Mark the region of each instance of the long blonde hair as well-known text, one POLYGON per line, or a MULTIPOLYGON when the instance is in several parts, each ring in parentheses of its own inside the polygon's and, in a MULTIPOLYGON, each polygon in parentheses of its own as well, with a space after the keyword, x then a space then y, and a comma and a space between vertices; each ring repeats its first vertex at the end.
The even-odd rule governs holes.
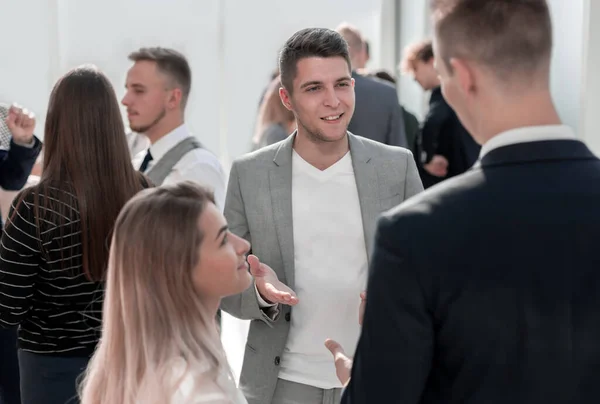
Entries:
POLYGON ((184 378, 173 374, 174 367, 179 363, 185 363, 184 374, 192 374, 195 380, 214 381, 226 397, 231 386, 220 386, 219 375, 229 371, 214 317, 205 308, 192 280, 192 271, 198 265, 200 245, 203 237, 198 225, 200 216, 208 203, 215 203, 212 193, 190 182, 143 191, 126 204, 116 222, 110 253, 106 290, 102 336, 98 347, 90 363, 81 388, 82 404, 169 404, 184 378))

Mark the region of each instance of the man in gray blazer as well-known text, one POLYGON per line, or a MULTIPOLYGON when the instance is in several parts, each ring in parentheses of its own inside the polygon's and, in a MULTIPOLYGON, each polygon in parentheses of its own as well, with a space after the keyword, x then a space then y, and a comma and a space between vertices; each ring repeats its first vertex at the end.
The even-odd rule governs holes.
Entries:
POLYGON ((348 128, 352 133, 383 143, 395 146, 408 147, 403 114, 397 95, 396 88, 391 84, 375 78, 366 77, 359 74, 355 71, 366 63, 366 42, 359 31, 353 26, 346 24, 342 24, 335 29, 342 35, 347 42, 353 71, 352 76, 355 81, 355 92, 356 96, 355 111, 348 128))
POLYGON ((405 149, 389 146, 351 134, 347 129, 354 110, 354 90, 347 44, 337 32, 326 29, 305 29, 294 34, 286 43, 280 54, 281 87, 280 96, 284 105, 295 114, 298 130, 285 140, 242 157, 233 163, 226 197, 225 214, 231 231, 251 242, 253 255, 249 257, 251 271, 255 277, 255 284, 242 294, 222 300, 222 309, 239 318, 252 320, 246 348, 240 383, 250 404, 318 404, 339 402, 342 387, 324 342, 329 337, 342 339, 348 347, 355 347, 360 333, 359 317, 360 295, 366 288, 367 265, 377 218, 380 214, 422 190, 422 185, 411 153, 405 149))

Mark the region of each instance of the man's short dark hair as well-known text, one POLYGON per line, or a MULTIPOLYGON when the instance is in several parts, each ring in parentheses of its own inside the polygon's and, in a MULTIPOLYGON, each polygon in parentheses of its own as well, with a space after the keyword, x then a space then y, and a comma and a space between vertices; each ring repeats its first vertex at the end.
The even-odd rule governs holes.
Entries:
POLYGON ((451 72, 452 70, 449 62, 451 58, 462 58, 472 60, 490 69, 503 81, 518 76, 526 80, 541 69, 549 71, 552 46, 552 24, 547 0, 431 0, 439 55, 451 72))
POLYGON ((128 59, 134 62, 145 61, 150 61, 155 62, 159 71, 169 77, 173 82, 175 86, 181 89, 183 94, 181 104, 184 109, 191 90, 191 70, 188 62, 184 55, 179 52, 172 49, 157 47, 151 47, 149 48, 142 48, 130 54, 128 59))
POLYGON ((280 53, 279 66, 281 82, 288 92, 292 93, 293 81, 297 73, 297 63, 302 59, 312 57, 330 58, 331 57, 341 57, 345 59, 351 71, 351 65, 347 43, 341 35, 335 31, 323 28, 308 28, 299 31, 294 34, 287 40, 280 53))

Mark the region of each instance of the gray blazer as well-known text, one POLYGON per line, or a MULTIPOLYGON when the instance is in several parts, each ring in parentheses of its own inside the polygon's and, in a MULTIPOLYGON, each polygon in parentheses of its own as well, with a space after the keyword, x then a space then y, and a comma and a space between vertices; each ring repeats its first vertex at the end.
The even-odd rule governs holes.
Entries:
POLYGON ((400 105, 395 87, 391 84, 375 78, 365 77, 353 72, 352 76, 355 80, 355 111, 347 129, 354 134, 393 146, 408 147, 407 142, 403 113, 400 105))
MULTIPOLYGON (((234 162, 231 169, 224 211, 231 231, 252 243, 252 253, 275 270, 280 280, 293 289, 295 285, 294 252, 292 212, 292 147, 296 135, 292 134, 287 139, 244 156, 234 162)), ((419 192, 423 189, 412 154, 408 150, 379 143, 348 133, 350 149, 361 209, 367 252, 370 256, 377 219, 379 215, 419 192)), ((278 315, 272 318, 260 308, 253 285, 242 294, 223 299, 221 308, 236 317, 251 320, 240 382, 250 404, 267 404, 271 402, 278 377, 280 359, 286 343, 293 309, 288 306, 280 306, 278 315)))

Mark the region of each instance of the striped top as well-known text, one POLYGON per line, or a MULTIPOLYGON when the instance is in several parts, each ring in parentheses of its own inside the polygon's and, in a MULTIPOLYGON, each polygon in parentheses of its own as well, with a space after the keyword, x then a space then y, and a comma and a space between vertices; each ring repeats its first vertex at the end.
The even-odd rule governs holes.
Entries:
MULTIPOLYGON (((19 326, 19 349, 33 353, 66 356, 91 356, 100 337, 104 286, 103 282, 90 282, 84 274, 82 263, 82 248, 80 218, 76 196, 58 188, 50 188, 46 195, 39 194, 26 190, 22 192, 24 202, 15 207, 20 196, 13 201, 0 246, 0 327, 19 326), (41 200, 49 198, 53 209, 40 208, 40 217, 35 217, 34 194, 41 200), (56 219, 61 216, 65 218, 62 222, 56 219)), ((107 240, 97 240, 101 242, 109 244, 107 240)))

